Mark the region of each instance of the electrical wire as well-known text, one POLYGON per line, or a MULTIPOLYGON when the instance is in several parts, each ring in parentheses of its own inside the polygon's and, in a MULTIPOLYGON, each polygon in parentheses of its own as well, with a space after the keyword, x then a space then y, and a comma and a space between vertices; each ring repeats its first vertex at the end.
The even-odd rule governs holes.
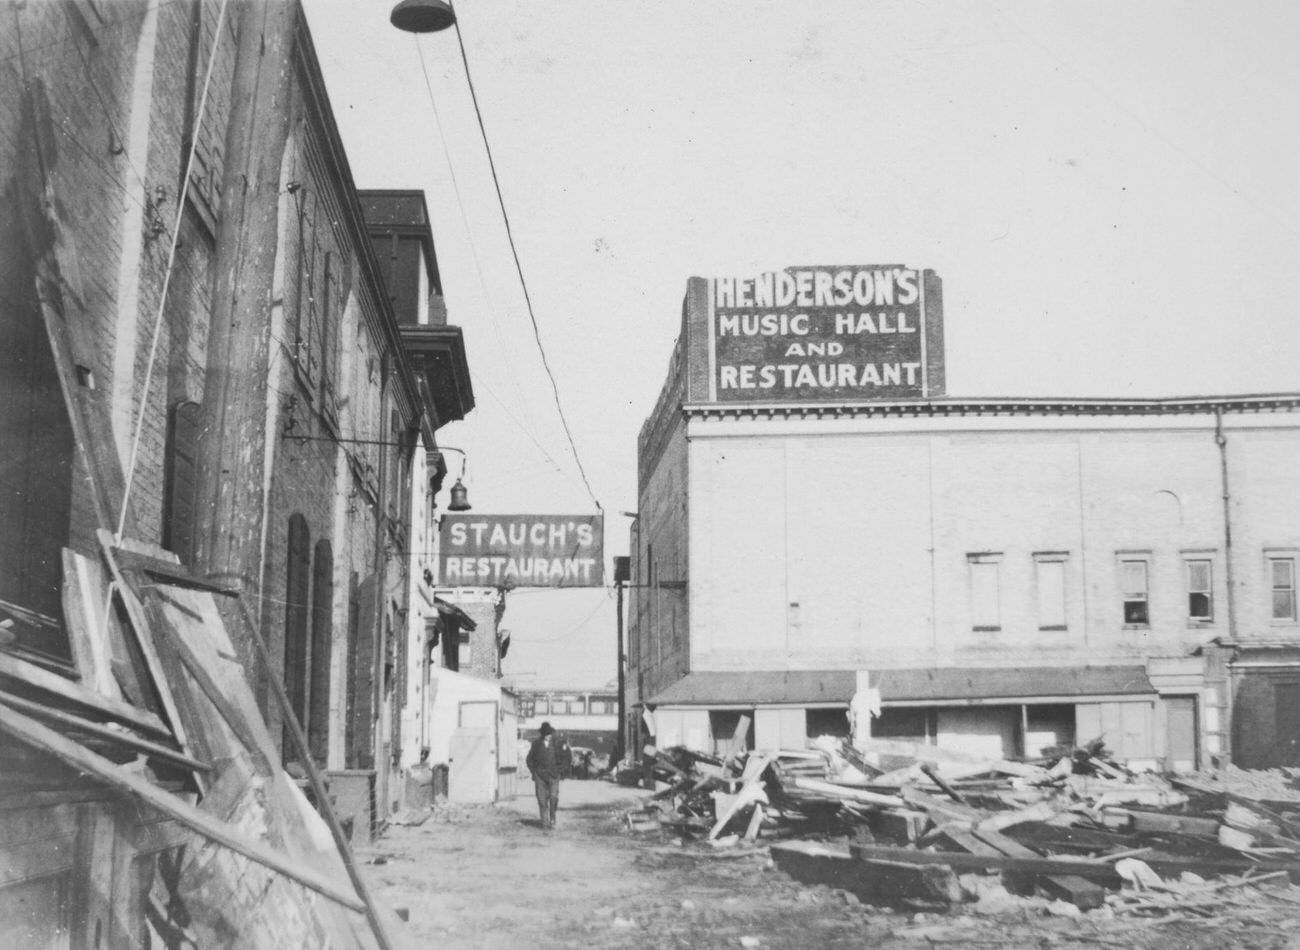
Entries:
POLYGON ((466 51, 460 17, 455 17, 455 29, 467 83, 484 146, 508 241, 543 367, 550 383, 558 415, 570 447, 581 478, 592 501, 598 510, 604 510, 595 495, 582 462, 568 421, 564 412, 556 380, 548 361, 512 231, 484 122, 473 82, 466 51))
POLYGON ((526 417, 528 402, 518 384, 518 374, 513 371, 508 355, 509 351, 499 323, 495 316, 496 307, 484 273, 477 246, 474 241, 457 175, 449 151, 422 46, 417 34, 413 38, 419 60, 444 157, 457 203, 481 291, 487 304, 486 310, 492 331, 499 348, 498 352, 510 371, 508 377, 522 411, 526 417))

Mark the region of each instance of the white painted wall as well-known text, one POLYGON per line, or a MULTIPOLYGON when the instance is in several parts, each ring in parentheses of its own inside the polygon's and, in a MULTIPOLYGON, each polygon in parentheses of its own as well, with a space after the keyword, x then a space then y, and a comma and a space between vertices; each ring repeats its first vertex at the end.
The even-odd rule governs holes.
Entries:
MULTIPOLYGON (((927 666, 1139 662, 1150 656, 1180 656, 1216 636, 1228 636, 1226 567, 1219 466, 1211 416, 1092 418, 1083 417, 808 421, 694 420, 690 430, 690 661, 692 670, 875 669, 927 666), (1123 625, 1117 551, 1143 552, 1150 557, 1150 625, 1137 630, 1123 625), (973 630, 969 556, 980 551, 999 554, 999 631, 973 630), (1064 557, 1066 630, 1040 630, 1035 557, 1049 551, 1064 557), (1185 557, 1205 557, 1213 562, 1215 617, 1209 624, 1188 621, 1185 557)), ((1300 418, 1291 413, 1228 417, 1239 635, 1270 628, 1263 548, 1300 547, 1300 418)))

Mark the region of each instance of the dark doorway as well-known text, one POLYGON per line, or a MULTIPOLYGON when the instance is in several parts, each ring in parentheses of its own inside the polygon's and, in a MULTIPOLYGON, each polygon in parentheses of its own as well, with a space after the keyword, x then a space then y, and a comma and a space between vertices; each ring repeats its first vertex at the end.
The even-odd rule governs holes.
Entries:
MULTIPOLYGON (((53 623, 17 621, 13 631, 20 646, 59 661, 71 661, 70 647, 62 631, 62 548, 68 544, 71 520, 72 476, 75 441, 36 290, 36 265, 20 225, 21 217, 12 190, 0 202, 0 447, 0 522, 5 534, 0 546, 0 600, 48 618, 53 623)), ((15 619, 13 611, 0 611, 0 619, 15 619)))

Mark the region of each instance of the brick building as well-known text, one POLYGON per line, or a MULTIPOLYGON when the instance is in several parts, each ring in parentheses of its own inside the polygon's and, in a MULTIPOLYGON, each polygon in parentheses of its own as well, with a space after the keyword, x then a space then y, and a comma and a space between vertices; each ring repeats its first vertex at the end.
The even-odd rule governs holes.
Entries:
MULTIPOLYGON (((380 193, 365 207, 353 183, 305 20, 294 0, 234 4, 77 1, 14 6, 0 37, 0 202, 0 436, 10 460, 0 468, 0 620, 7 621, 5 654, 73 683, 88 676, 69 634, 69 564, 83 581, 106 588, 105 537, 142 544, 223 593, 218 604, 279 759, 299 775, 300 759, 268 684, 282 682, 315 766, 331 771, 355 833, 362 834, 392 806, 400 768, 401 695, 396 677, 409 642, 413 511, 444 476, 435 430, 473 408, 460 330, 447 324, 428 222, 419 193, 380 193), (245 622, 255 623, 269 648, 269 667, 254 649, 245 622)), ((158 819, 92 802, 45 812, 4 810, 0 847, 40 848, 27 829, 35 824, 56 837, 101 821, 121 854, 143 838, 130 826, 158 819)), ((33 900, 61 905, 86 885, 77 872, 103 863, 92 851, 65 849, 66 861, 13 891, 0 879, 0 916, 33 900)), ((107 924, 105 945, 139 945, 145 909, 139 894, 113 893, 124 909, 107 924)), ((146 703, 123 678, 129 655, 101 683, 118 704, 146 703)), ((9 794, 29 794, 21 773, 10 770, 9 794)), ((241 945, 288 939, 249 931, 241 945)), ((267 782, 282 781, 278 762, 268 766, 267 782)))
POLYGON ((834 300, 835 269, 807 269, 826 273, 827 295, 791 308, 812 315, 809 333, 784 335, 776 321, 767 352, 754 343, 738 355, 727 333, 743 334, 742 303, 721 297, 720 281, 692 280, 664 393, 640 433, 639 516, 634 530, 629 643, 629 707, 644 710, 658 742, 712 749, 729 741, 742 715, 751 716, 753 744, 800 746, 813 734, 849 734, 849 703, 861 691, 881 702, 870 732, 1010 758, 1101 736, 1120 758, 1148 766, 1191 768, 1229 761, 1251 766, 1292 764, 1300 709, 1295 573, 1300 531, 1294 515, 1300 475, 1300 395, 1154 400, 956 399, 908 385, 860 385, 870 365, 926 363, 930 382, 942 379, 937 315, 908 311, 901 302, 834 300), (817 369, 858 344, 867 347, 854 372, 857 391, 780 390, 802 372, 777 370, 772 388, 761 387, 765 366, 812 366, 805 379, 844 383, 850 372, 817 369), (843 335, 862 331, 878 337, 885 326, 929 327, 928 340, 886 341, 888 353, 843 335), (754 388, 727 391, 727 380, 745 380, 747 365, 754 388), (827 359, 811 358, 830 339, 827 359))

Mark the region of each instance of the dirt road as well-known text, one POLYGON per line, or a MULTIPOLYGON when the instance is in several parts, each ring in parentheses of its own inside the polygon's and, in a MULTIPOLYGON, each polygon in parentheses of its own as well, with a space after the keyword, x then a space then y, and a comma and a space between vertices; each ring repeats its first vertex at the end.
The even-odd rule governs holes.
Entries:
POLYGON ((357 853, 377 898, 410 914, 404 933, 411 946, 441 950, 565 950, 762 948, 766 950, 865 948, 916 950, 922 947, 1077 948, 1278 948, 1293 946, 1285 929, 1243 929, 1240 922, 1199 919, 1150 922, 1110 918, 1098 911, 1081 918, 1051 916, 1043 907, 994 907, 971 904, 944 914, 915 914, 863 906, 839 890, 799 885, 774 868, 765 854, 726 858, 679 845, 664 833, 634 836, 620 820, 622 813, 647 793, 599 782, 565 781, 556 831, 542 830, 531 795, 493 806, 447 806, 417 827, 391 827, 374 847, 357 853))

